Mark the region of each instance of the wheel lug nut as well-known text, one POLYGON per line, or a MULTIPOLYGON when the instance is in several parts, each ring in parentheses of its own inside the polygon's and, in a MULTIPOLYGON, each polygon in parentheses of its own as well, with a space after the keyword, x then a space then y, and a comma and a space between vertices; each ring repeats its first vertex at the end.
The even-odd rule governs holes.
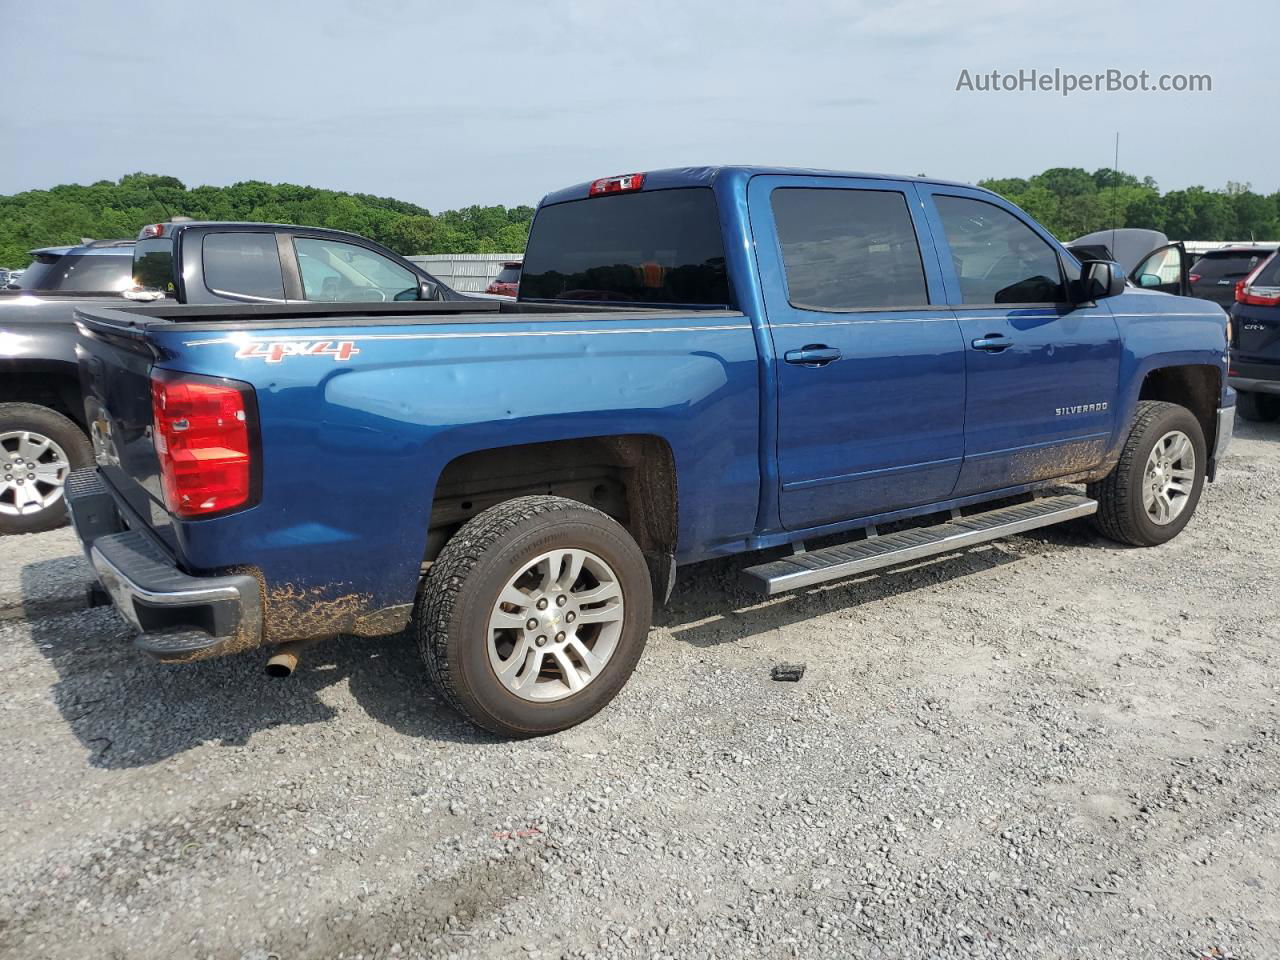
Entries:
POLYGON ((556 634, 554 638, 556 642, 563 642, 566 637, 566 633, 562 631, 556 634))
POLYGON ((576 620, 576 614, 572 612, 567 613, 565 618, 566 622, 571 623, 576 620))
POLYGON ((547 641, 546 635, 538 635, 535 640, 535 644, 540 647, 545 645, 547 641))
POLYGON ((567 597, 563 595, 558 596, 556 601, 557 605, 563 607, 567 601, 567 597))
POLYGON ((545 610, 548 606, 548 602, 545 597, 537 601, 536 605, 537 609, 541 610, 545 610))
POLYGON ((527 629, 531 630, 535 630, 538 625, 538 620, 535 618, 530 618, 526 624, 527 629))

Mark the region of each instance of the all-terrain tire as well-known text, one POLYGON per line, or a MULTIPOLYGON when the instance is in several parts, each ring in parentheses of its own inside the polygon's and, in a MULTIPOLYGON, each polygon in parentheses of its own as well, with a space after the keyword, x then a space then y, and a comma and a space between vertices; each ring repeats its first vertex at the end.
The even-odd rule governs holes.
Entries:
MULTIPOLYGON (((59 412, 41 405, 21 402, 0 403, 0 437, 26 433, 49 439, 61 450, 72 470, 93 464, 93 450, 88 438, 76 423, 59 412)), ((7 482, 0 494, 0 535, 33 533, 50 530, 64 525, 68 518, 64 500, 60 495, 46 507, 32 512, 17 513, 17 489, 7 482)), ((0 448, 0 468, 9 464, 17 452, 0 448)), ((14 473, 0 469, 0 482, 7 476, 16 477, 14 473)), ((16 441, 6 441, 5 447, 14 446, 16 441)))
POLYGON ((610 702, 629 678, 643 652, 652 615, 652 586, 644 555, 628 532, 608 515, 576 501, 552 496, 525 496, 498 504, 473 517, 451 538, 431 566, 417 601, 413 627, 419 647, 433 681, 454 708, 484 729, 508 737, 528 737, 557 732, 586 720, 610 702), (623 597, 623 621, 617 643, 602 670, 577 692, 552 702, 535 702, 516 695, 499 680, 490 659, 490 619, 501 591, 527 565, 550 550, 588 550, 611 568, 623 597))
POLYGON ((1202 492, 1207 461, 1206 446, 1202 428, 1196 417, 1185 407, 1163 401, 1140 401, 1127 439, 1116 466, 1105 478, 1087 486, 1088 495, 1098 501, 1099 507, 1093 518, 1094 528, 1110 539, 1133 546, 1155 546, 1172 540, 1190 521, 1202 492), (1191 492, 1181 512, 1170 522, 1161 525, 1149 516, 1144 505, 1143 488, 1148 460, 1154 447, 1165 435, 1174 430, 1181 431, 1190 439, 1194 450, 1195 466, 1191 492))
POLYGON ((1274 395, 1253 391, 1237 391, 1237 411, 1241 418, 1249 421, 1266 422, 1280 419, 1280 395, 1274 395))

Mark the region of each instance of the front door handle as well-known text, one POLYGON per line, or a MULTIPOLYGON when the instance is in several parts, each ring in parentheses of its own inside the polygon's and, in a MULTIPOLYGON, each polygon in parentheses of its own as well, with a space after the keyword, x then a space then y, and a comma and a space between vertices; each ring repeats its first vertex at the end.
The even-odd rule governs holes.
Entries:
POLYGON ((784 358, 787 363, 813 367, 823 366, 841 358, 841 353, 839 349, 820 344, 809 344, 800 349, 788 351, 784 354, 784 358))
POLYGON ((1014 341, 1010 338, 1002 335, 992 333, 972 341, 972 348, 992 352, 1000 352, 1012 346, 1014 341))

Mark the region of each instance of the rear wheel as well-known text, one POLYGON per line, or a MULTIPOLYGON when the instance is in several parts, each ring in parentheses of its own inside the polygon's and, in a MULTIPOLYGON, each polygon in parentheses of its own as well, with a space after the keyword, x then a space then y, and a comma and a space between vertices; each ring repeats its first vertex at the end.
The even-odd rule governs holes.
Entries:
POLYGON ((612 700, 634 670, 644 646, 652 612, 652 587, 643 554, 626 530, 603 513, 578 502, 552 496, 530 496, 497 505, 474 517, 448 542, 428 573, 414 616, 419 645, 431 675, 451 704, 477 725, 504 736, 525 737, 560 731, 588 719, 612 700))
POLYGON ((49 408, 29 403, 0 403, 0 534, 31 533, 54 529, 68 520, 62 490, 70 470, 90 465, 93 461, 92 448, 86 436, 72 420, 49 408))
POLYGON ((1203 432, 1198 420, 1186 408, 1167 402, 1141 401, 1118 463, 1106 478, 1088 486, 1089 495, 1098 501, 1099 508, 1093 519, 1097 529, 1112 540, 1136 546, 1153 546, 1167 542, 1181 532, 1193 515, 1203 488, 1207 459, 1203 432))
POLYGON ((1243 419, 1251 421, 1271 421, 1280 418, 1280 395, 1267 394, 1254 391, 1238 391, 1237 398, 1237 411, 1243 419))

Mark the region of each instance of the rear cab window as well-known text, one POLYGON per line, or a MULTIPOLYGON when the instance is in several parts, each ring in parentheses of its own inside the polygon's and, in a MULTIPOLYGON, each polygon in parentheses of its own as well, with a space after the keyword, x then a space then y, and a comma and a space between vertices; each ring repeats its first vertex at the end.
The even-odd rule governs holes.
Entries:
POLYGON ((735 308, 726 267, 721 228, 714 193, 709 187, 683 187, 594 197, 547 205, 538 210, 519 278, 521 300, 615 303, 622 302, 661 306, 735 308))

